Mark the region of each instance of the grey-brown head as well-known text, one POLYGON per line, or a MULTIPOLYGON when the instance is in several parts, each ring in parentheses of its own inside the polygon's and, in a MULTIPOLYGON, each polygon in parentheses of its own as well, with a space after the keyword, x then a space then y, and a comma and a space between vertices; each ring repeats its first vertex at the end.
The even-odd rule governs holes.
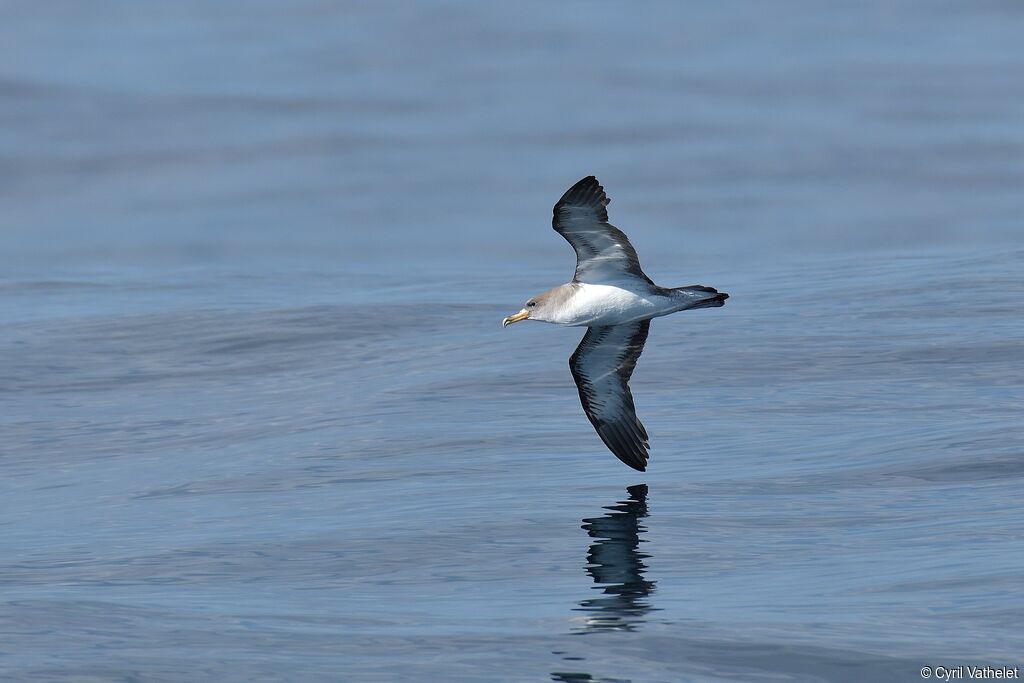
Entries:
POLYGON ((503 328, 513 323, 528 319, 546 322, 557 322, 556 310, 573 292, 573 284, 561 285, 529 299, 521 311, 502 320, 503 328))

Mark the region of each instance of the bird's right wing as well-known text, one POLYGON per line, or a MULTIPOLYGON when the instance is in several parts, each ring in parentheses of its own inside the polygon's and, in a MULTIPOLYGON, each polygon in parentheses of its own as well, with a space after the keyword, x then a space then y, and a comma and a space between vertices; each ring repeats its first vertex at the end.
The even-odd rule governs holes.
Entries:
POLYGON ((644 347, 649 332, 650 320, 612 326, 590 327, 569 361, 570 369, 577 386, 583 408, 602 441, 623 463, 640 471, 645 471, 649 446, 647 432, 637 417, 633 399, 628 386, 628 382, 644 347))
POLYGON ((622 231, 609 223, 606 207, 610 200, 594 176, 588 176, 578 182, 568 190, 555 205, 553 211, 553 228, 567 240, 576 252, 577 260, 574 281, 586 282, 595 284, 620 281, 624 278, 639 278, 651 282, 641 269, 636 251, 622 231))

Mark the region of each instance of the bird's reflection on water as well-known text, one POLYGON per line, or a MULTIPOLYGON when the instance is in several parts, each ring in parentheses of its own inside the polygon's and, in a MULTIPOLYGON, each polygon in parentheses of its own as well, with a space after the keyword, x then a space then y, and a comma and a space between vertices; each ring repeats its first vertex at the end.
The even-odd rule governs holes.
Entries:
MULTIPOLYGON (((655 588, 655 582, 646 579, 644 559, 650 556, 640 551, 641 535, 647 529, 640 523, 648 514, 646 484, 627 487, 628 498, 604 509, 608 511, 603 516, 583 519, 582 527, 594 541, 588 549, 585 571, 596 584, 593 588, 601 591, 601 595, 580 601, 575 609, 586 614, 582 625, 572 632, 578 634, 635 630, 644 620, 645 615, 654 609, 647 600, 655 588)), ((581 671, 557 671, 551 673, 551 680, 560 683, 623 683, 619 679, 597 678, 581 671)), ((567 661, 581 661, 583 657, 571 657, 560 651, 553 651, 567 661)))
POLYGON ((646 484, 627 487, 628 498, 604 509, 610 511, 599 517, 583 519, 583 527, 594 540, 589 549, 585 568, 602 594, 580 602, 577 610, 587 613, 585 623, 576 633, 599 632, 613 630, 633 630, 644 621, 645 614, 653 610, 648 600, 655 587, 655 582, 646 579, 644 559, 650 556, 640 551, 641 535, 647 529, 640 523, 648 514, 646 484))

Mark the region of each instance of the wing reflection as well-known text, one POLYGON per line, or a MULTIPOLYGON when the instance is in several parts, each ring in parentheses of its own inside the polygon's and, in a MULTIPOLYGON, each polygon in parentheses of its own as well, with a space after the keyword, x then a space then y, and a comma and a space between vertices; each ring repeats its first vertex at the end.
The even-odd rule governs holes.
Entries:
POLYGON ((582 526, 595 541, 589 548, 586 570, 602 592, 601 596, 581 601, 577 609, 587 613, 585 624, 578 632, 596 632, 612 630, 633 630, 644 621, 644 616, 653 609, 647 599, 655 588, 655 582, 647 580, 644 575, 647 568, 643 560, 650 556, 639 551, 640 534, 647 530, 639 521, 647 516, 647 486, 642 484, 627 488, 629 498, 606 508, 609 512, 600 517, 584 519, 582 526))

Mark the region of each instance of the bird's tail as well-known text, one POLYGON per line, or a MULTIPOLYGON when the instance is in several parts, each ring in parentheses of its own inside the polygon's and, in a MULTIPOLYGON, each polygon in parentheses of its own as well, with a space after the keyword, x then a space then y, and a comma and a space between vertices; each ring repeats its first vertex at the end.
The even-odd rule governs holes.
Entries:
POLYGON ((700 285, 684 286, 670 290, 678 297, 692 303, 686 309, 691 309, 717 307, 721 307, 729 297, 728 293, 720 292, 716 288, 700 285))

